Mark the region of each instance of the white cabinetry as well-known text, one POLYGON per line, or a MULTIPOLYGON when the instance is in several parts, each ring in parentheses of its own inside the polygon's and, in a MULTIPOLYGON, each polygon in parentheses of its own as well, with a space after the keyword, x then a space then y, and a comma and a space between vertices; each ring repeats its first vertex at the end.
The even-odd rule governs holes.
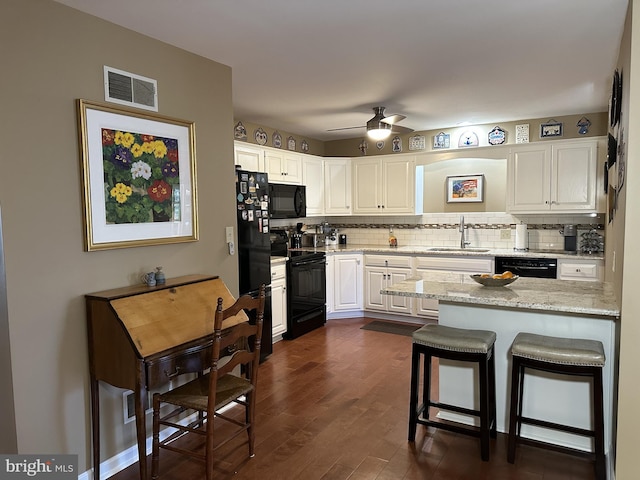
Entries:
POLYGON ((271 284, 272 306, 272 336, 274 342, 282 339, 282 335, 287 331, 287 302, 286 279, 286 264, 282 264, 272 265, 271 270, 271 284))
POLYGON ((337 253, 327 255, 327 268, 326 272, 327 284, 327 313, 332 313, 337 314, 341 312, 362 311, 363 307, 363 254, 343 254, 337 253))
POLYGON ((325 162, 322 158, 309 156, 306 155, 302 157, 302 184, 306 186, 306 208, 307 216, 315 216, 324 215, 325 211, 325 192, 323 180, 325 173, 325 162))
POLYGON ((582 140, 560 141, 551 143, 542 142, 525 146, 513 147, 509 156, 508 167, 508 195, 507 208, 508 212, 533 213, 547 213, 551 211, 559 213, 584 212, 596 212, 597 139, 582 140))
POLYGON ((561 280, 595 281, 602 281, 604 276, 604 261, 600 259, 570 259, 562 258, 558 260, 558 269, 557 278, 561 280))
POLYGON ((398 256, 370 255, 368 254, 364 256, 365 265, 364 269, 365 277, 365 310, 371 310, 404 314, 410 315, 413 314, 412 301, 412 297, 405 297, 390 295, 383 295, 379 292, 384 288, 405 280, 412 275, 412 270, 413 258, 409 256, 398 256))
MULTIPOLYGON (((494 257, 483 257, 461 256, 457 257, 435 256, 420 256, 416 258, 416 274, 420 274, 428 271, 437 271, 445 273, 460 273, 465 274, 488 273, 493 273, 494 269, 494 257)), ((439 308, 438 300, 426 298, 417 298, 416 312, 418 316, 437 317, 439 308)))
POLYGON ((243 170, 252 171, 257 171, 261 172, 265 171, 264 160, 264 149, 240 142, 236 141, 234 145, 234 164, 241 166, 243 170))
POLYGON ((415 179, 415 156, 392 158, 385 157, 352 159, 353 185, 353 214, 416 214, 415 197, 416 190, 415 179))
POLYGON ((302 156, 299 154, 283 151, 269 149, 265 151, 265 170, 268 175, 269 182, 277 183, 302 184, 302 156))
MULTIPOLYGON (((327 215, 350 215, 352 212, 352 191, 351 160, 347 158, 328 158, 324 160, 324 213, 327 215)), ((307 184, 307 192, 310 185, 307 184)), ((320 183, 319 179, 315 179, 320 183)))

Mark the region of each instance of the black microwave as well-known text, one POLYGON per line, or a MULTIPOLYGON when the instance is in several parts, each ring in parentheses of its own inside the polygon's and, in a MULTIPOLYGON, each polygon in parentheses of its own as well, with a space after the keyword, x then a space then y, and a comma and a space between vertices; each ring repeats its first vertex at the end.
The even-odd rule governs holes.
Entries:
POLYGON ((303 185, 293 185, 269 183, 269 212, 270 218, 276 219, 293 218, 300 218, 306 216, 306 187, 303 185))

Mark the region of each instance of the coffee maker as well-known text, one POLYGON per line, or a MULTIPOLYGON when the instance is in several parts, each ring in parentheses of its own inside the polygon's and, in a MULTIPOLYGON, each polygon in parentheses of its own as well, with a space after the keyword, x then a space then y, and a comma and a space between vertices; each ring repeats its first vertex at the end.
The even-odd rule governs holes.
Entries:
POLYGON ((577 229, 576 225, 570 224, 566 224, 560 232, 564 238, 564 249, 566 252, 577 253, 577 229))

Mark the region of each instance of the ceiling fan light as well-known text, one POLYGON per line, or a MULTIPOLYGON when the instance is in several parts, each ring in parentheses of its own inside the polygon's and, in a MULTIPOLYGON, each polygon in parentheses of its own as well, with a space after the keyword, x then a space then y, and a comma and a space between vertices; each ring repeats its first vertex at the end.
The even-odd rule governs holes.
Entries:
POLYGON ((377 141, 386 139, 392 134, 390 126, 385 127, 381 124, 378 128, 368 129, 367 133, 370 138, 377 141))

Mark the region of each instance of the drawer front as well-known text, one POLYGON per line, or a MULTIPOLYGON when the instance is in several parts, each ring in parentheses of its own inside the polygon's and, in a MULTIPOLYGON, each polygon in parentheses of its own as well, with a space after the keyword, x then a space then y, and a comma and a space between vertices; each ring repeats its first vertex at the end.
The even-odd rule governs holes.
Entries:
POLYGON ((365 254, 364 259, 365 265, 370 266, 392 267, 403 268, 412 268, 413 257, 409 256, 398 256, 394 255, 390 256, 382 255, 369 255, 365 254))
POLYGON ((558 278, 562 279, 577 280, 590 280, 594 281, 598 280, 598 268, 597 264, 569 263, 561 263, 559 266, 558 278))
POLYGON ((433 270, 470 273, 493 273, 494 261, 492 257, 476 257, 470 256, 450 257, 425 256, 416 258, 416 268, 420 270, 433 270))
POLYGON ((271 269, 271 278, 272 280, 283 279, 286 277, 286 265, 282 265, 272 266, 271 269))
POLYGON ((209 368, 211 361, 211 356, 212 350, 211 343, 159 358, 147 362, 147 387, 150 389, 158 387, 165 384, 178 375, 186 373, 197 373, 209 368))

